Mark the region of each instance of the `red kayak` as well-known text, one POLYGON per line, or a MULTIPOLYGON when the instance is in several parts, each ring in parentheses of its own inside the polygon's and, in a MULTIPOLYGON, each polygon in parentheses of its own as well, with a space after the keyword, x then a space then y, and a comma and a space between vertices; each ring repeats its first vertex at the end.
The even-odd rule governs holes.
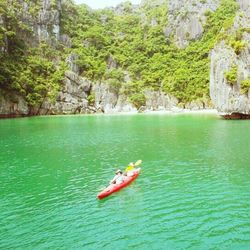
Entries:
POLYGON ((141 170, 141 168, 136 168, 138 169, 133 170, 133 175, 131 176, 124 176, 123 178, 123 182, 120 184, 111 184, 101 192, 97 195, 98 199, 102 199, 106 197, 115 192, 116 192, 130 184, 131 182, 137 178, 141 170))

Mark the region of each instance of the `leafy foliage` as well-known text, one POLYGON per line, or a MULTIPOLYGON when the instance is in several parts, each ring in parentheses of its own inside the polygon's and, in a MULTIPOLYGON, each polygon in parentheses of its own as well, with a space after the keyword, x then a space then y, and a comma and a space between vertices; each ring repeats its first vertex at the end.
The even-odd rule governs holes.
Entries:
POLYGON ((242 81, 241 80, 240 86, 241 84, 241 92, 242 94, 246 94, 248 91, 250 87, 250 78, 246 79, 242 81))
POLYGON ((189 46, 183 50, 176 47, 171 39, 168 39, 164 36, 163 29, 167 24, 167 2, 159 6, 152 8, 152 6, 146 4, 142 6, 139 13, 131 11, 131 6, 127 3, 123 8, 123 13, 117 14, 109 10, 103 10, 95 12, 88 11, 87 7, 83 5, 77 10, 78 14, 75 21, 79 25, 74 29, 74 36, 72 36, 74 43, 74 52, 80 55, 78 63, 84 76, 96 81, 106 81, 130 96, 130 100, 137 105, 144 102, 143 92, 145 89, 162 90, 176 96, 181 103, 210 96, 209 95, 209 51, 213 48, 215 44, 232 24, 238 5, 232 0, 223 0, 220 7, 213 13, 207 12, 207 20, 204 34, 200 40, 191 42, 189 46), (118 69, 121 71, 128 71, 131 78, 131 83, 124 85, 122 77, 115 77, 110 75, 110 71, 118 69), (111 70, 107 62, 110 56, 117 62, 115 68, 111 70), (84 12, 84 16, 79 14, 84 12), (143 12, 143 18, 140 16, 143 12))
MULTIPOLYGON (((130 3, 126 2, 119 7, 119 13, 109 9, 93 11, 85 5, 76 6, 72 0, 62 0, 61 21, 61 32, 68 35, 71 39, 72 47, 67 49, 62 47, 53 48, 49 45, 41 44, 37 49, 28 49, 18 35, 20 29, 30 33, 30 28, 22 19, 22 8, 18 0, 13 0, 10 9, 7 0, 2 0, 0 4, 0 16, 4 17, 4 25, 0 26, 0 47, 5 48, 0 51, 0 84, 2 88, 14 89, 23 94, 31 106, 40 105, 44 98, 54 99, 62 81, 65 66, 63 62, 67 54, 72 53, 79 55, 76 63, 79 67, 81 75, 95 82, 105 81, 109 84, 118 92, 128 95, 131 102, 138 107, 145 104, 144 90, 148 89, 164 91, 177 97, 181 103, 209 97, 208 87, 209 83, 209 52, 219 40, 224 39, 227 35, 227 29, 231 27, 238 6, 234 0, 222 0, 219 8, 214 12, 207 12, 203 36, 198 40, 190 42, 189 46, 184 49, 180 49, 176 47, 172 38, 166 38, 163 31, 167 24, 168 1, 162 1, 161 5, 154 3, 158 1, 151 1, 154 7, 149 2, 142 5, 139 10, 134 10, 130 3), (123 79, 129 74, 129 80, 123 79)), ((29 11, 31 16, 36 16, 40 7, 40 1, 36 0, 29 4, 29 11)), ((232 45, 238 54, 244 46, 238 39, 236 43, 232 45)), ((51 5, 52 9, 56 8, 56 1, 52 0, 51 5)), ((89 102, 93 104, 94 96, 90 95, 89 102)))
MULTIPOLYGON (((41 105, 45 98, 51 102, 55 100, 62 81, 63 80, 66 67, 62 56, 60 55, 61 51, 54 49, 49 45, 45 43, 41 43, 38 48, 28 48, 27 44, 25 40, 25 36, 32 36, 31 26, 23 16, 23 6, 22 1, 13 0, 10 5, 9 0, 3 0, 0 4, 0 16, 2 23, 0 27, 0 85, 2 89, 9 90, 13 90, 18 92, 24 96, 28 104, 32 107, 41 105)), ((33 1, 27 1, 28 5, 28 13, 26 13, 26 18, 34 18, 37 14, 41 7, 41 2, 37 0, 33 1)), ((56 8, 56 1, 51 1, 51 8, 56 8)))
POLYGON ((229 44, 234 50, 237 55, 239 55, 246 46, 246 42, 243 39, 243 32, 246 30, 244 29, 240 29, 236 30, 229 38, 227 38, 229 44))
POLYGON ((237 82, 237 73, 238 69, 236 65, 233 65, 230 71, 229 71, 225 73, 225 77, 227 81, 227 83, 231 84, 232 85, 236 84, 237 82))
POLYGON ((55 66, 52 55, 54 55, 53 50, 46 44, 41 44, 38 48, 30 50, 28 55, 26 58, 26 62, 21 68, 20 75, 19 73, 15 80, 16 87, 20 92, 24 94, 29 105, 32 106, 41 105, 46 98, 50 100, 50 101, 54 101, 58 92, 60 88, 61 83, 64 78, 64 72, 66 68, 65 64, 61 62, 59 65, 55 66))

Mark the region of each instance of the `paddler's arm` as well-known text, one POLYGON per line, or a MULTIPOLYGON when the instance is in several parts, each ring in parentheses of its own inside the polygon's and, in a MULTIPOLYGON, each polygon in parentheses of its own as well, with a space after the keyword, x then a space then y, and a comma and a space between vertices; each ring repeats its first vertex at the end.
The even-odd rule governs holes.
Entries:
POLYGON ((114 183, 117 178, 117 176, 116 176, 108 183, 110 184, 114 184, 114 183))

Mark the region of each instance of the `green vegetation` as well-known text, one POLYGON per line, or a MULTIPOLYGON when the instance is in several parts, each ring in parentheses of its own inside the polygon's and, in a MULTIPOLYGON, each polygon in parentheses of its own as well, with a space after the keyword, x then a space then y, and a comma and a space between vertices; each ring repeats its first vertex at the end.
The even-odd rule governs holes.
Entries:
POLYGON ((245 47, 246 45, 246 43, 243 39, 242 41, 243 37, 243 32, 246 30, 244 29, 240 29, 238 30, 227 39, 229 44, 234 50, 237 55, 239 55, 245 47))
POLYGON ((93 94, 89 94, 91 95, 88 95, 87 99, 88 101, 89 106, 90 105, 94 105, 95 100, 95 96, 94 98, 93 94))
POLYGON ((52 102, 55 100, 57 94, 60 89, 60 84, 64 78, 64 74, 66 66, 65 63, 61 62, 57 66, 53 63, 55 51, 50 48, 47 44, 42 43, 39 47, 35 49, 31 49, 26 55, 26 59, 25 64, 20 66, 20 74, 17 75, 14 82, 16 89, 23 93, 26 98, 27 103, 31 106, 41 105, 46 98, 52 102))
MULTIPOLYGON (((0 15, 5 17, 5 25, 0 28, 0 46, 4 48, 0 53, 0 86, 9 89, 15 89, 25 96, 31 106, 40 105, 44 98, 54 99, 61 83, 65 66, 62 62, 69 53, 74 53, 78 55, 77 64, 80 69, 80 74, 94 82, 106 82, 117 92, 128 95, 131 102, 137 107, 145 104, 145 98, 143 91, 147 89, 164 91, 177 97, 182 104, 193 100, 209 98, 209 53, 216 43, 225 36, 227 30, 232 24, 238 6, 234 0, 222 0, 220 6, 214 13, 206 12, 207 19, 203 36, 198 40, 190 42, 189 46, 184 49, 180 49, 176 47, 171 36, 166 38, 163 31, 167 24, 167 16, 168 6, 167 1, 159 6, 152 7, 149 3, 140 7, 139 11, 134 11, 130 3, 126 2, 121 6, 122 12, 118 14, 109 9, 95 11, 91 10, 85 5, 77 6, 70 0, 62 1, 61 22, 61 32, 70 36, 72 44, 71 49, 59 44, 49 45, 42 44, 37 48, 29 49, 24 41, 19 38, 17 31, 31 32, 30 27, 19 21, 23 19, 16 14, 19 6, 11 10, 7 6, 7 0, 3 0, 0 6, 0 15), (129 81, 124 82, 125 71, 129 76, 129 81)), ((34 1, 30 10, 32 17, 39 9, 40 1, 34 1)), ((243 45, 238 42, 233 45, 238 54, 243 45)), ((51 8, 56 8, 56 1, 51 1, 51 8)), ((89 102, 93 104, 94 96, 89 96, 89 102)))
POLYGON ((227 81, 227 83, 233 85, 237 83, 237 73, 238 69, 236 65, 233 65, 230 71, 229 71, 225 73, 225 77, 227 81))
POLYGON ((250 87, 250 78, 246 79, 242 81, 241 80, 240 86, 241 84, 241 92, 242 94, 246 94, 248 91, 250 87))
POLYGON ((142 93, 136 93, 132 95, 131 94, 130 99, 131 103, 138 109, 142 106, 146 105, 145 104, 146 98, 145 100, 145 95, 142 93))
POLYGON ((130 96, 130 100, 137 106, 144 102, 145 98, 142 93, 144 89, 162 90, 176 96, 180 102, 185 102, 206 97, 208 98, 209 94, 208 86, 209 80, 209 52, 220 38, 221 34, 227 30, 231 25, 238 7, 234 0, 223 0, 220 8, 214 13, 208 12, 204 35, 200 40, 191 42, 189 46, 183 50, 176 47, 171 38, 166 38, 163 33, 163 29, 167 24, 167 4, 153 8, 149 5, 144 5, 140 11, 144 13, 143 20, 138 14, 131 11, 130 5, 124 6, 123 15, 117 15, 113 12, 109 10, 105 10, 97 12, 89 12, 84 5, 77 11, 84 14, 77 15, 79 19, 75 21, 78 25, 78 29, 68 28, 75 31, 72 37, 74 45, 74 52, 80 55, 79 65, 84 76, 97 81, 107 80, 109 73, 107 66, 107 59, 111 56, 117 63, 116 67, 124 71, 128 71, 131 79, 130 83, 125 85, 126 91, 121 87, 123 80, 120 76, 113 75, 109 83, 116 87, 117 91, 124 92, 130 96), (155 25, 151 25, 151 20, 154 20, 155 25))
POLYGON ((231 45, 231 48, 232 46, 234 50, 237 55, 239 55, 245 47, 246 44, 245 41, 239 41, 235 40, 233 41, 232 41, 230 45, 231 45))
MULTIPOLYGON (((1 89, 9 91, 15 91, 24 96, 29 106, 34 107, 41 105, 44 100, 46 99, 52 102, 54 101, 60 88, 61 83, 64 78, 64 74, 66 67, 61 51, 57 48, 55 48, 44 42, 40 43, 38 47, 31 48, 28 44, 28 39, 32 38, 32 30, 29 23, 23 18, 21 10, 22 10, 23 6, 20 1, 13 1, 10 6, 9 1, 5 0, 0 2, 0 16, 3 24, 0 27, 0 85, 1 89)), ((29 14, 31 19, 35 17, 40 9, 40 1, 26 2, 29 3, 29 7, 27 15, 29 14)), ((51 1, 51 8, 56 8, 56 1, 51 1)))

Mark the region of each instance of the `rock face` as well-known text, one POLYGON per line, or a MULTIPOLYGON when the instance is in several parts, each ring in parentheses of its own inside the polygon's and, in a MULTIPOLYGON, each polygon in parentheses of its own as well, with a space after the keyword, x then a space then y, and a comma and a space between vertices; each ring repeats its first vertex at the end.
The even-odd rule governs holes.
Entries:
MULTIPOLYGON (((40 107, 30 109, 22 96, 12 93, 0 92, 0 116, 20 116, 32 114, 63 114, 92 113, 101 112, 105 113, 124 112, 137 112, 137 110, 126 95, 106 82, 94 83, 80 76, 80 70, 76 63, 78 59, 77 54, 71 53, 66 60, 70 69, 65 74, 65 79, 55 102, 51 103, 46 99, 40 107)), ((227 117, 238 116, 243 117, 250 116, 250 90, 243 94, 241 90, 241 84, 243 80, 250 79, 250 33, 244 30, 242 39, 245 41, 245 48, 239 53, 235 53, 235 49, 231 47, 224 41, 217 44, 211 53, 210 94, 215 106, 221 114, 227 117), (237 65, 237 83, 231 86, 226 80, 225 73, 231 69, 233 65, 237 65)), ((146 4, 152 8, 157 7, 168 2, 168 24, 164 29, 165 37, 173 37, 177 46, 181 48, 185 48, 191 40, 199 39, 203 32, 203 26, 206 21, 205 15, 206 11, 215 11, 220 5, 221 0, 175 0, 171 1, 163 0, 143 0, 140 5, 134 6, 128 3, 122 4, 113 9, 117 15, 122 15, 126 12, 136 12, 146 4)), ((59 41, 69 48, 71 47, 71 39, 65 34, 60 34, 60 22, 61 0, 39 0, 40 6, 35 15, 31 13, 32 1, 19 0, 23 7, 23 21, 34 31, 32 36, 22 33, 20 34, 30 46, 37 46, 40 42, 45 41, 55 46, 59 41)), ((145 106, 141 107, 140 110, 149 111, 156 111, 175 110, 181 108, 196 110, 211 108, 211 105, 208 100, 199 100, 184 104, 179 103, 178 99, 161 91, 151 91, 149 90, 144 92, 145 98, 145 106)), ((230 31, 232 33, 242 28, 250 29, 250 0, 238 0, 240 6, 240 10, 230 31)), ((107 60, 107 67, 114 70, 120 66, 111 55, 107 60)), ((130 82, 131 80, 128 72, 124 71, 124 84, 130 82)), ((150 19, 149 25, 154 26, 158 25, 156 17, 150 19)), ((102 18, 103 25, 107 21, 104 15, 102 18)), ((4 23, 0 16, 0 25, 4 23)), ((121 37, 125 34, 121 33, 121 37)))
POLYGON ((29 109, 26 102, 25 102, 24 98, 16 94, 0 91, 0 119, 1 117, 5 118, 3 117, 25 116, 29 114, 29 109))
POLYGON ((250 79, 250 35, 249 31, 250 27, 250 4, 249 0, 239 0, 240 10, 235 19, 233 26, 230 31, 229 35, 237 31, 242 30, 242 35, 241 42, 244 43, 244 47, 239 51, 235 51, 235 48, 233 48, 224 41, 221 42, 215 46, 211 53, 210 87, 210 95, 215 107, 219 112, 222 115, 226 118, 243 118, 250 117, 250 92, 249 88, 242 92, 242 84, 243 80, 250 79), (229 84, 225 76, 226 74, 233 66, 237 66, 236 81, 234 84, 229 84))
POLYGON ((35 7, 33 6, 38 4, 36 3, 29 2, 21 0, 20 1, 23 11, 22 16, 22 20, 32 31, 32 33, 20 32, 19 36, 23 38, 30 46, 37 46, 40 42, 45 41, 53 45, 54 44, 59 41, 60 37, 60 18, 61 4, 61 0, 44 0, 40 1, 40 9, 34 12, 35 7))
POLYGON ((39 114, 67 114, 86 113, 88 105, 87 94, 90 90, 91 86, 91 82, 86 79, 81 77, 72 71, 66 71, 65 76, 64 85, 58 95, 56 102, 53 104, 49 104, 49 102, 44 102, 42 106, 39 111, 39 114))
POLYGON ((190 40, 198 39, 202 35, 203 31, 203 25, 206 21, 205 12, 208 11, 214 11, 218 8, 220 4, 220 0, 208 0, 204 1, 194 0, 189 0, 185 1, 181 0, 175 0, 173 1, 169 1, 168 24, 164 31, 166 37, 173 36, 176 44, 179 48, 184 48, 188 45, 190 40))
POLYGON ((61 0, 55 0, 57 1, 49 0, 43 0, 42 3, 42 7, 39 12, 38 14, 38 18, 37 22, 35 26, 36 31, 39 42, 43 40, 50 40, 54 37, 58 41, 60 37, 60 18, 59 18, 61 7, 61 0))
POLYGON ((104 83, 93 84, 93 88, 92 90, 95 97, 95 101, 94 105, 97 109, 102 111, 105 113, 126 112, 136 112, 137 110, 133 105, 129 103, 128 98, 124 95, 119 95, 116 89, 109 85, 104 83))
POLYGON ((155 91, 147 90, 149 91, 145 91, 146 103, 146 110, 158 111, 171 110, 174 108, 176 108, 178 103, 178 99, 174 97, 164 93, 160 91, 155 91))

